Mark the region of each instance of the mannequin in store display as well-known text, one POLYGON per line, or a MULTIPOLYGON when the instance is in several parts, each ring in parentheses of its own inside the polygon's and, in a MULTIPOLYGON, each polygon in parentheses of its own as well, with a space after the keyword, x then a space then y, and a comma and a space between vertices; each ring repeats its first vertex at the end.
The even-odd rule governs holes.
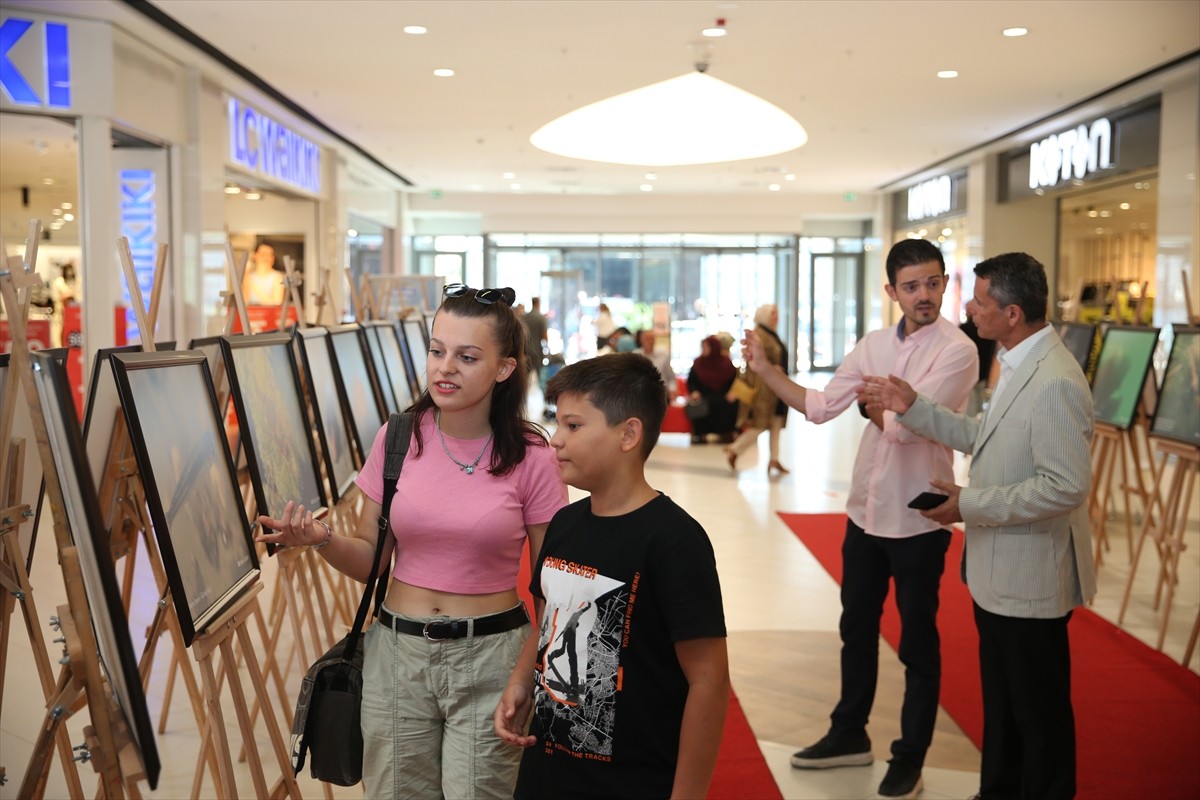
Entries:
POLYGON ((283 274, 275 268, 275 249, 270 245, 262 242, 257 247, 248 265, 243 280, 242 287, 245 303, 253 305, 281 305, 284 296, 283 274))

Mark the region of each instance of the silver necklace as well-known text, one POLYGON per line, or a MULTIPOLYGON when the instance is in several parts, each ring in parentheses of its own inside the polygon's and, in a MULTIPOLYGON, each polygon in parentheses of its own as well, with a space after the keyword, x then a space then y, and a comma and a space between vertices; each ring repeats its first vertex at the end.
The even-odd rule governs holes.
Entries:
POLYGON ((440 425, 440 409, 435 416, 435 425, 439 436, 439 440, 444 451, 449 458, 463 471, 468 475, 473 474, 475 468, 480 462, 489 445, 493 438, 494 432, 490 432, 484 445, 478 456, 469 464, 464 464, 455 457, 448 448, 440 425))

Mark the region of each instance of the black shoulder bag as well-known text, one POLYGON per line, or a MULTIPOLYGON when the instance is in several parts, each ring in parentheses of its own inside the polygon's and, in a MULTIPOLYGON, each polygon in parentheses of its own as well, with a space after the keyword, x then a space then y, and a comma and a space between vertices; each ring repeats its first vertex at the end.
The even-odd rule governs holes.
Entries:
POLYGON ((386 594, 387 580, 378 577, 380 561, 389 526, 389 512, 408 447, 413 423, 413 413, 393 414, 389 418, 383 479, 384 493, 371 575, 366 584, 353 626, 347 635, 310 667, 302 682, 297 702, 292 729, 291 758, 295 774, 299 774, 310 754, 310 774, 318 780, 342 786, 353 786, 362 780, 363 744, 360 726, 360 714, 363 686, 364 647, 361 634, 371 599, 375 593, 375 616, 386 594))

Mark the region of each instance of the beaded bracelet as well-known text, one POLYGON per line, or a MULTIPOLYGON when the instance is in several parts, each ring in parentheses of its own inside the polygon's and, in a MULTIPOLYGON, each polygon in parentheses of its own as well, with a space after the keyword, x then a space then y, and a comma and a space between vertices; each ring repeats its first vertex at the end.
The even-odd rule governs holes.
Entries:
POLYGON ((329 544, 333 536, 333 531, 326 523, 320 520, 314 520, 315 523, 325 528, 326 532, 325 538, 318 544, 312 546, 314 550, 318 550, 329 544))

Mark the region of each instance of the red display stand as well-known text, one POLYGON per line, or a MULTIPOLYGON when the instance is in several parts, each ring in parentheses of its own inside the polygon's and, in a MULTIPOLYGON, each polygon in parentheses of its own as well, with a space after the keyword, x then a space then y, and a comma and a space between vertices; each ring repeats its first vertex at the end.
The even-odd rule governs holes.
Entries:
MULTIPOLYGON (((280 306, 258 305, 246 305, 247 315, 252 333, 259 333, 278 329, 280 306)), ((287 310, 286 322, 290 325, 298 324, 298 316, 295 306, 289 306, 287 310)), ((233 333, 238 334, 242 333, 240 318, 234 314, 233 323, 233 333)))
MULTIPOLYGON (((49 319, 30 319, 27 324, 26 331, 29 350, 49 349, 51 345, 51 324, 49 319)), ((10 354, 12 343, 8 320, 4 319, 0 321, 0 351, 10 354)))

